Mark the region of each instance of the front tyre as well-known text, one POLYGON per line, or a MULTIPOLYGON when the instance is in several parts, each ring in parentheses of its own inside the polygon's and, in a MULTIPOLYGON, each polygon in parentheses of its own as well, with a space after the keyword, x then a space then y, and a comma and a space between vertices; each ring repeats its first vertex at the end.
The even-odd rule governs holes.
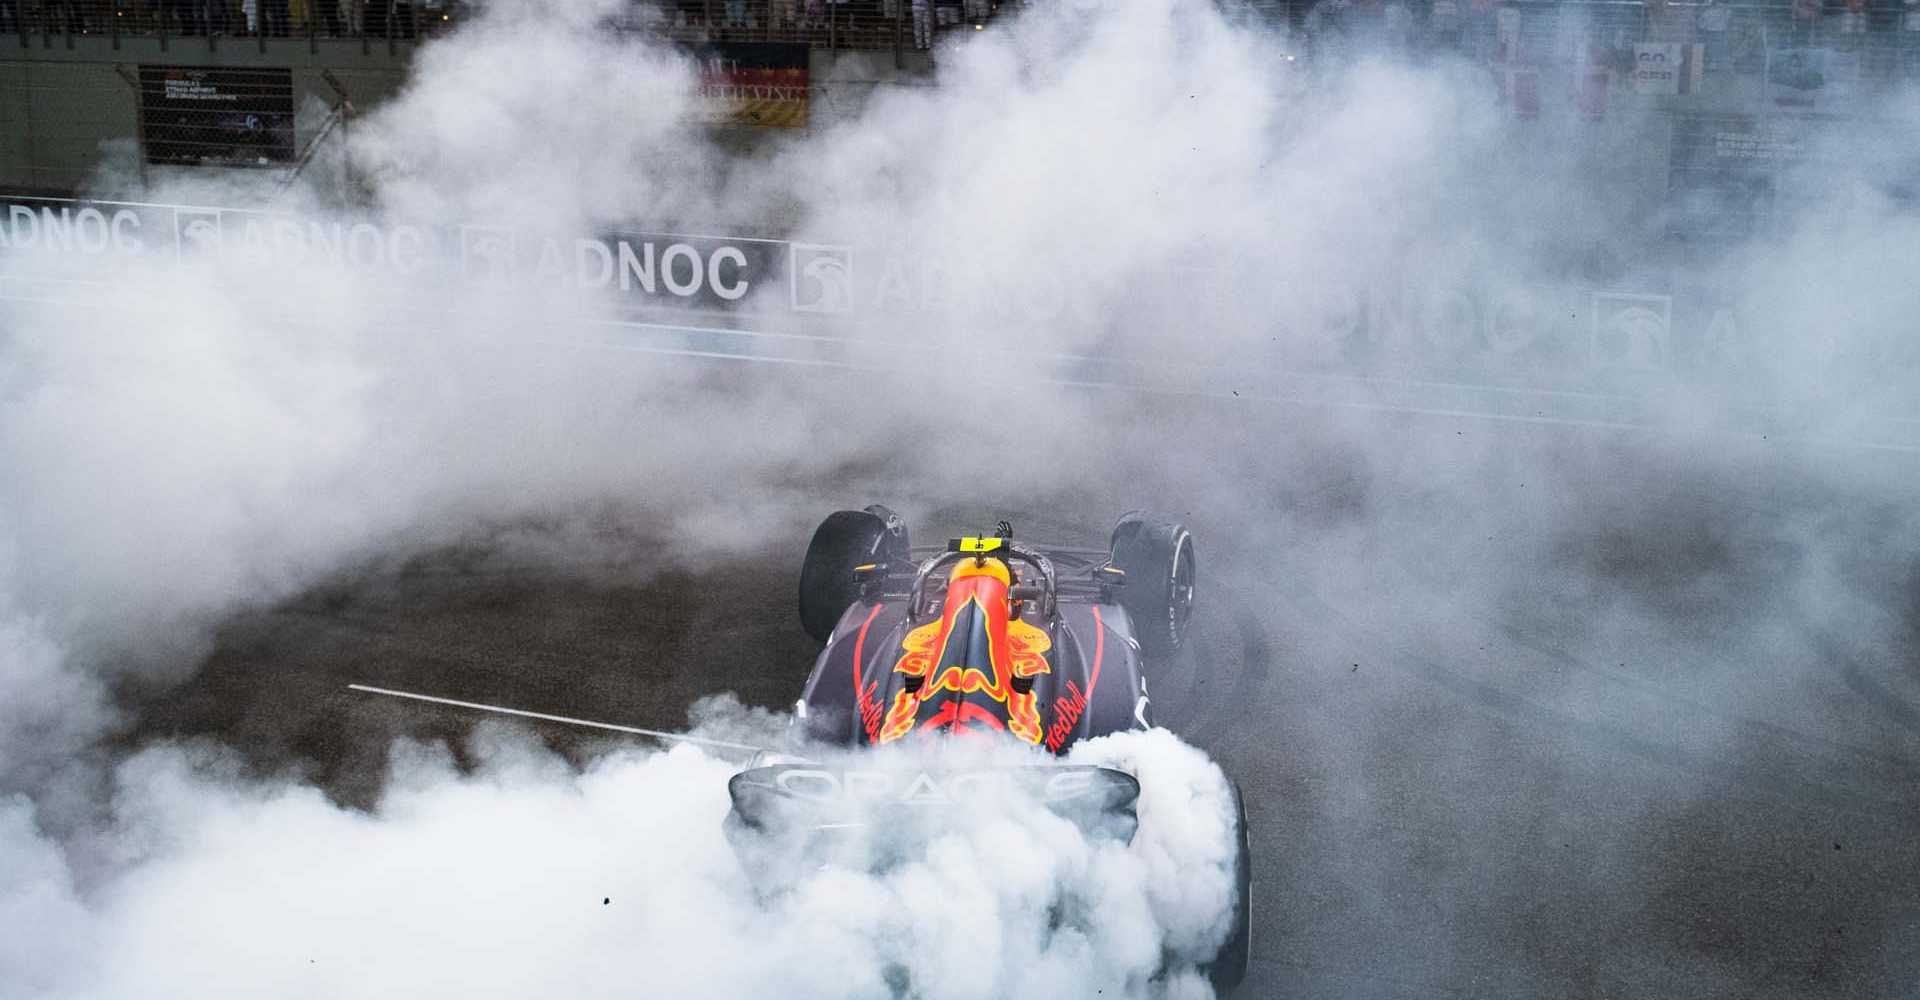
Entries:
POLYGON ((1185 641, 1193 607, 1196 572, 1195 550, 1190 532, 1178 522, 1152 521, 1134 513, 1123 517, 1114 530, 1111 542, 1111 563, 1126 574, 1125 584, 1119 590, 1119 603, 1128 613, 1143 651, 1153 657, 1175 653, 1185 641))
POLYGON ((857 566, 907 559, 909 542, 906 530, 896 514, 884 507, 876 505, 860 511, 836 511, 823 520, 814 533, 803 564, 799 584, 799 612, 804 631, 818 642, 830 639, 840 618, 860 595, 854 571, 857 566))

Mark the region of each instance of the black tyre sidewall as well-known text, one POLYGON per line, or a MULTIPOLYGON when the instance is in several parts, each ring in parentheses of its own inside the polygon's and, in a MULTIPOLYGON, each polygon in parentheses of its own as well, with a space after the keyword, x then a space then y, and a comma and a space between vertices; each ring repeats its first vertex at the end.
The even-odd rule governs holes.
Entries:
POLYGON ((1231 789, 1237 827, 1235 838, 1235 899, 1233 907, 1233 926, 1227 939, 1205 970, 1217 996, 1226 997, 1242 984, 1250 967, 1252 926, 1252 879, 1251 836, 1244 799, 1236 782, 1231 789))
POLYGON ((1177 651, 1185 640, 1186 622, 1176 620, 1173 610, 1174 577, 1180 548, 1184 546, 1197 574, 1197 557, 1189 531, 1181 524, 1128 518, 1115 527, 1111 547, 1113 564, 1126 573, 1126 585, 1120 589, 1119 602, 1127 611, 1144 652, 1161 657, 1177 651))
POLYGON ((798 592, 801 623, 808 635, 822 643, 830 639, 840 619, 859 596, 859 586, 854 579, 854 567, 883 559, 889 540, 886 522, 870 511, 835 511, 822 521, 812 538, 801 571, 798 592))

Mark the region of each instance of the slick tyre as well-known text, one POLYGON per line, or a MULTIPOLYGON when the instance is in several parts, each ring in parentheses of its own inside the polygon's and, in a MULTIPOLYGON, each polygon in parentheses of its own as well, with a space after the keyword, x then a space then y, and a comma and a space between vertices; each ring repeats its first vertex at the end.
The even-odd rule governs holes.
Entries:
POLYGON ((854 572, 858 566, 907 558, 908 538, 899 518, 884 507, 874 506, 862 511, 836 511, 823 520, 815 531, 803 563, 798 590, 799 612, 802 625, 807 634, 821 643, 831 638, 838 620, 860 595, 854 572))
POLYGON ((1143 651, 1150 657, 1163 657, 1178 651, 1186 639, 1195 593, 1196 555, 1191 535, 1182 524, 1150 520, 1130 513, 1115 526, 1111 542, 1111 562, 1126 574, 1125 584, 1119 590, 1119 603, 1128 613, 1143 651))

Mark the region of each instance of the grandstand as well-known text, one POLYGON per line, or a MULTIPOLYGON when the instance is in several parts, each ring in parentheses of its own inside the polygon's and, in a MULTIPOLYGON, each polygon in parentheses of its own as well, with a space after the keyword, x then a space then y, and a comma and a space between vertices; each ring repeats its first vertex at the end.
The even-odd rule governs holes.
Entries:
MULTIPOLYGON (((1825 60, 1851 77, 1874 83, 1910 78, 1920 70, 1920 4, 1906 0, 1784 0, 1773 3, 1639 0, 1217 0, 1238 21, 1295 36, 1308 51, 1360 38, 1419 51, 1457 53, 1498 62, 1534 64, 1577 59, 1591 46, 1642 43, 1701 45, 1704 71, 1750 72, 1772 52, 1808 49, 1835 54, 1825 60)), ((411 41, 452 29, 467 13, 460 0, 0 0, 0 35, 16 35, 22 51, 88 37, 220 38, 411 41)), ((928 51, 942 36, 983 30, 1025 3, 982 0, 633 0, 607 27, 682 43, 783 42, 835 49, 928 51)))
MULTIPOLYGON (((1740 0, 1217 0, 1232 20, 1273 36, 1306 81, 1367 51, 1389 51, 1417 60, 1453 59, 1484 68, 1502 105, 1515 120, 1590 121, 1598 128, 1634 132, 1646 187, 1661 187, 1673 240, 1710 242, 1746 239, 1763 231, 1790 174, 1805 174, 1817 158, 1804 124, 1869 117, 1880 95, 1920 79, 1920 0, 1740 0)), ((458 27, 469 12, 460 0, 0 0, 0 191, 64 195, 89 181, 108 150, 135 144, 142 169, 247 168, 287 177, 318 155, 332 155, 353 114, 373 106, 402 83, 415 46, 458 27)), ((876 87, 929 71, 942 50, 999 28, 1027 4, 984 0, 633 0, 604 29, 681 45, 701 66, 699 121, 727 128, 806 127, 859 101, 819 99, 828 88, 876 87)))

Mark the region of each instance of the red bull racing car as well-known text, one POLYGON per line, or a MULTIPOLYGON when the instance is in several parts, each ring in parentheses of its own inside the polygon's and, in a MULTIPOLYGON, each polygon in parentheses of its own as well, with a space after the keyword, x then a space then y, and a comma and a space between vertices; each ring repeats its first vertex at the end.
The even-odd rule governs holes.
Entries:
MULTIPOLYGON (((1123 770, 1053 761, 1081 740, 1152 725, 1147 673, 1172 667, 1193 611, 1196 565, 1193 538, 1183 525, 1130 514, 1120 519, 1105 550, 1032 546, 1017 540, 1004 520, 995 535, 957 538, 937 547, 914 547, 902 519, 882 506, 830 514, 815 531, 800 576, 799 611, 805 631, 824 644, 796 707, 796 723, 812 741, 850 748, 930 747, 945 741, 981 741, 1029 748, 1020 765, 987 775, 863 777, 895 809, 889 827, 925 823, 929 806, 955 805, 954 787, 1019 784, 1092 836, 1134 838, 1139 782, 1123 770)), ((810 835, 874 824, 870 793, 851 815, 855 778, 809 762, 771 763, 735 775, 727 831, 751 870, 755 842, 773 833, 810 835)), ((1238 813, 1234 864, 1238 895, 1229 939, 1205 967, 1218 993, 1237 987, 1249 958, 1250 872, 1245 811, 1235 790, 1231 807, 1238 813)))
POLYGON ((1027 547, 1006 530, 996 536, 954 539, 941 548, 915 549, 901 520, 884 506, 832 514, 817 529, 803 565, 799 599, 802 625, 825 645, 795 710, 812 737, 836 744, 871 745, 957 733, 1001 733, 1058 755, 1078 739, 1151 724, 1143 657, 1167 658, 1182 645, 1193 604, 1195 562, 1192 538, 1182 526, 1130 516, 1118 523, 1110 550, 1027 547))
MULTIPOLYGON (((1009 801, 1035 806, 1073 824, 1088 838, 1138 846, 1142 784, 1127 764, 1088 763, 1068 752, 1083 740, 1151 726, 1147 673, 1173 668, 1192 614, 1196 563, 1192 538, 1184 526, 1131 514, 1120 519, 1105 550, 1031 546, 1016 540, 1005 521, 992 536, 955 538, 942 547, 916 548, 894 512, 878 506, 831 514, 814 533, 800 576, 800 616, 807 633, 825 643, 795 709, 795 724, 806 738, 782 750, 355 684, 361 692, 754 754, 752 763, 731 777, 725 831, 756 889, 777 894, 807 867, 841 864, 854 871, 885 870, 963 819, 970 806, 1009 801)), ((1239 793, 1208 765, 1212 815, 1231 831, 1231 845, 1212 841, 1203 862, 1233 899, 1224 923, 1209 924, 1218 946, 1177 960, 1205 974, 1221 996, 1239 986, 1250 958, 1251 888, 1248 826, 1239 793)), ((888 971, 897 996, 915 995, 912 984, 888 971)))

